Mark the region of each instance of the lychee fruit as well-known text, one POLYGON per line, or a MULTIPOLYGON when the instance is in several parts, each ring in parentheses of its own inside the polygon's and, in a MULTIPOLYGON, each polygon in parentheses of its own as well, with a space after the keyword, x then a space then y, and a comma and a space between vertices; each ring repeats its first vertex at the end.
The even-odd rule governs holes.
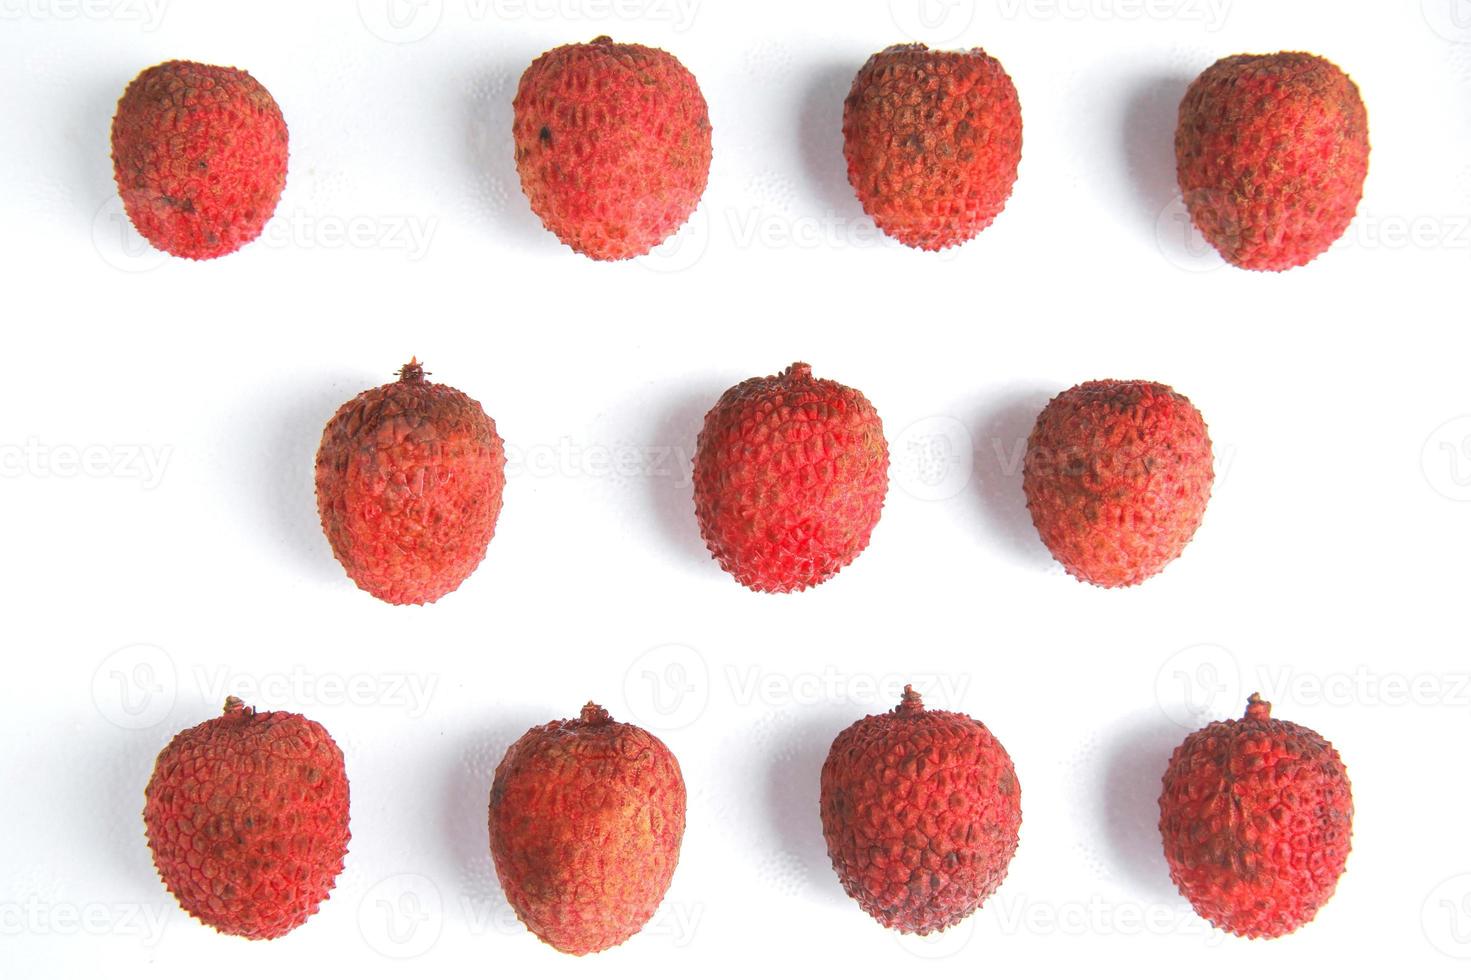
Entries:
POLYGON ((503 501, 505 452, 494 423, 478 402, 457 389, 428 381, 423 366, 414 360, 402 368, 397 381, 363 392, 339 408, 326 426, 316 458, 316 495, 322 527, 336 557, 354 582, 370 594, 393 604, 430 604, 455 589, 478 567, 494 534, 503 501))
POLYGON ((1192 82, 1181 103, 1175 141, 1178 182, 1185 206, 1201 235, 1231 264, 1245 269, 1281 271, 1308 263, 1339 239, 1353 219, 1362 195, 1370 151, 1366 110, 1355 83, 1339 67, 1319 56, 1295 51, 1264 55, 1238 55, 1220 59, 1192 82))
POLYGON ((125 89, 113 118, 111 141, 115 180, 127 215, 138 232, 156 248, 187 259, 207 259, 229 254, 257 238, 274 212, 285 185, 288 153, 288 130, 277 103, 260 83, 244 70, 172 60, 143 70, 125 89))
POLYGON ((861 392, 832 381, 815 379, 808 364, 798 362, 778 375, 748 379, 726 391, 705 417, 694 457, 693 492, 697 519, 705 543, 716 560, 744 586, 763 593, 799 591, 828 580, 863 552, 879 519, 888 484, 888 449, 878 414, 861 392))
POLYGON ((686 224, 706 188, 712 155, 711 130, 707 106, 696 79, 672 54, 636 44, 619 44, 604 36, 587 43, 563 45, 540 55, 523 73, 513 102, 515 159, 523 191, 544 226, 575 251, 598 260, 628 259, 646 254, 686 224))
POLYGON ((880 229, 906 245, 932 251, 964 243, 989 226, 1006 205, 1016 179, 1022 150, 1022 119, 1017 91, 1001 64, 978 47, 967 51, 937 51, 920 44, 899 44, 873 55, 856 75, 844 105, 843 132, 849 179, 862 205, 880 229))
POLYGON ((1214 477, 1211 445, 1205 422, 1189 400, 1165 385, 1150 382, 1104 380, 1080 384, 1054 397, 1040 414, 1029 437, 1024 462, 1023 486, 1029 511, 1044 544, 1069 573, 1080 580, 1104 587, 1129 586, 1143 582, 1180 555, 1199 527, 1209 498, 1214 477))
POLYGON ((281 711, 258 713, 233 696, 226 700, 223 715, 178 733, 159 755, 145 791, 144 823, 155 866, 166 886, 187 913, 223 933, 254 939, 278 938, 304 923, 328 897, 343 866, 349 840, 349 786, 341 751, 323 726, 298 714, 281 711))
POLYGON ((670 884, 677 863, 685 825, 686 791, 678 761, 662 741, 638 726, 614 722, 606 710, 589 702, 578 717, 534 727, 509 747, 495 772, 489 803, 490 848, 496 871, 511 908, 534 935, 562 952, 581 956, 619 945, 637 933, 654 914, 670 884))
POLYGON ((829 856, 845 891, 884 927, 922 935, 953 926, 979 908, 1002 883, 1019 842, 1021 790, 1008 752, 982 723, 960 713, 925 709, 919 694, 907 685, 900 703, 893 711, 860 719, 836 736, 821 772, 820 813, 829 856))
POLYGON ((1310 728, 1270 718, 1271 705, 1253 693, 1243 720, 1214 722, 1193 733, 1174 751, 1164 776, 1160 807, 1160 828, 1172 880, 1197 913, 1225 932, 1250 938, 1283 936, 1306 924, 1332 896, 1350 850, 1353 810, 1351 789, 1345 767, 1333 746, 1310 728))

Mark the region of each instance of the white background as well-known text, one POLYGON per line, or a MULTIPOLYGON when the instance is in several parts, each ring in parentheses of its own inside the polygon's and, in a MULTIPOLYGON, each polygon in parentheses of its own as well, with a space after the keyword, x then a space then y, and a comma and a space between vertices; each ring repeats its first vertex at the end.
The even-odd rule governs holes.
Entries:
POLYGON ((0 397, 6 672, 0 691, 0 955, 10 976, 523 975, 922 971, 1220 977, 1353 967, 1421 976, 1464 975, 1471 949, 1466 576, 1471 460, 1466 288, 1471 262, 1471 10, 1463 1, 1134 0, 883 2, 476 0, 346 4, 0 0, 0 243, 7 325, 0 397), (139 813, 153 758, 174 732, 217 713, 226 693, 321 720, 344 748, 352 784, 352 848, 333 896, 306 926, 271 944, 221 937, 181 914, 153 873, 139 813), (485 811, 491 772, 506 745, 532 724, 574 714, 589 697, 662 735, 682 762, 690 793, 685 851, 663 910, 641 936, 588 962, 560 956, 525 933, 504 905, 486 848, 485 811), (818 768, 834 733, 861 715, 892 707, 905 680, 987 723, 1011 751, 1024 789, 1022 844, 1001 891, 967 923, 928 942, 884 932, 842 893, 826 859, 816 808, 818 768), (710 105, 716 149, 708 193, 688 230, 649 261, 601 266, 571 253, 540 229, 519 193, 510 150, 510 99, 520 72, 544 48, 605 33, 669 48, 698 76, 710 105), (1237 714, 1253 689, 1339 747, 1356 788, 1355 846, 1335 899, 1294 937, 1255 944, 1211 931, 1172 891, 1156 834, 1158 781, 1171 747, 1202 721, 1237 714), (1173 115, 1187 81, 1220 55, 1284 49, 1319 51, 1351 72, 1369 105, 1373 151, 1363 208, 1341 245, 1309 267, 1277 276, 1225 269, 1189 235, 1173 195, 1173 115), (870 396, 884 418, 895 461, 889 500, 868 552, 828 585, 794 597, 750 594, 722 574, 700 544, 685 476, 702 414, 728 385, 800 360, 870 396), (393 608, 351 587, 318 531, 310 469, 322 426, 338 405, 414 356, 486 405, 513 456, 500 526, 482 568, 432 608, 393 608), (1218 452, 1216 493, 1184 557, 1144 587, 1107 593, 1068 579, 1040 546, 1020 499, 1019 452, 1036 411, 1059 389, 1109 375, 1172 383, 1203 410, 1218 452), (936 257, 881 241, 847 189, 840 144, 841 102, 853 73, 872 51, 909 39, 989 49, 1015 77, 1026 121, 1022 173, 1006 213, 974 243, 936 257), (235 255, 199 265, 154 254, 119 219, 107 142, 114 101, 139 69, 171 57, 247 67, 275 94, 291 127, 290 180, 266 236, 235 255))

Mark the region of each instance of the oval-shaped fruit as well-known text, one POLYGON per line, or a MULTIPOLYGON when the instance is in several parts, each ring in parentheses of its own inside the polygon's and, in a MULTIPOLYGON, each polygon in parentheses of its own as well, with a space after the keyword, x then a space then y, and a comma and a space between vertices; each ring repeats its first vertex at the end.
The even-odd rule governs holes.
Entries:
POLYGON ((1332 896, 1350 850, 1353 809, 1351 789, 1345 767, 1333 746, 1310 728, 1270 718, 1270 704, 1252 694, 1243 720, 1215 722, 1189 735, 1173 753, 1164 776, 1160 807, 1160 828, 1172 880, 1197 913, 1222 930, 1249 938, 1284 936, 1308 922, 1332 896))
POLYGON ((575 251, 599 260, 618 260, 644 255, 684 225, 705 192, 712 154, 711 131, 706 102, 693 75, 672 54, 637 44, 617 44, 604 35, 589 43, 560 46, 540 55, 523 73, 513 103, 515 156, 522 189, 546 228, 575 251))
POLYGON ((1105 380, 1080 384, 1054 397, 1040 414, 1029 438, 1024 464, 1023 485, 1029 511, 1044 544, 1072 576, 1103 587, 1138 585, 1180 555, 1200 525, 1213 483, 1212 449, 1204 420, 1188 399, 1164 385, 1150 382, 1105 380))
POLYGON ((1005 206, 1016 180, 1022 145, 1022 119, 1016 88, 1000 63, 978 48, 965 51, 934 51, 921 44, 900 44, 873 55, 855 77, 844 105, 843 132, 849 179, 863 207, 885 233, 912 247, 934 251, 967 241, 989 226, 1005 206))
POLYGON ((115 180, 126 212, 138 232, 156 248, 187 259, 208 259, 231 253, 258 236, 276 208, 286 180, 289 135, 281 111, 269 92, 244 70, 172 60, 144 70, 126 87, 113 118, 111 138, 115 180))
POLYGON ((1001 885, 1018 845, 1021 819, 1020 787, 1008 752, 983 724, 963 714, 925 709, 919 695, 906 685, 901 703, 889 713, 865 717, 837 735, 821 771, 820 812, 829 855, 845 891, 884 927, 923 935, 955 925, 976 910, 1001 885))
POLYGON ((638 726, 614 722, 604 709, 589 702, 576 719, 553 722, 531 729, 509 748, 495 771, 489 806, 490 848, 499 879, 511 908, 534 935, 562 952, 581 955, 619 945, 638 932, 656 911, 671 881, 678 859, 685 824, 686 790, 676 758, 660 740, 638 726))
POLYGON ((316 459, 316 494, 322 527, 338 560, 358 587, 394 605, 431 603, 457 588, 479 565, 495 532, 505 482, 503 442, 479 402, 455 388, 429 382, 416 359, 401 369, 399 380, 362 393, 339 408, 326 427, 316 459))
POLYGON ((706 416, 698 438, 693 473, 695 510, 704 541, 714 558, 744 586, 762 592, 799 591, 827 580, 862 553, 880 516, 888 482, 888 449, 878 414, 861 392, 832 381, 815 379, 808 364, 798 362, 776 376, 752 378, 727 390, 706 416))
POLYGON ((1244 269, 1281 271, 1308 263, 1340 238, 1353 218, 1362 195, 1370 151, 1366 111, 1355 83, 1333 63, 1313 54, 1286 52, 1266 55, 1237 55, 1219 60, 1191 83, 1181 104, 1175 142, 1179 188, 1194 225, 1227 262, 1244 269))
POLYGON ((304 923, 328 896, 343 865, 349 839, 349 787, 341 751, 322 725, 291 712, 256 712, 231 696, 221 716, 178 733, 159 755, 145 792, 144 823, 158 875, 186 912, 220 932, 252 939, 273 939, 304 923))

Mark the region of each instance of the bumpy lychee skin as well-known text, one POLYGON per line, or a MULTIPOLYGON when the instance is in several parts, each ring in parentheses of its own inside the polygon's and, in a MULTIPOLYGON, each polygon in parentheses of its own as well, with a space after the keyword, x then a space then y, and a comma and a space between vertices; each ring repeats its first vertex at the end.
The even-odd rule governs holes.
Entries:
POLYGON ((798 362, 778 375, 750 379, 727 390, 706 416, 698 438, 693 473, 695 509, 702 536, 713 557, 742 584, 755 591, 781 593, 806 589, 832 577, 865 550, 881 513, 888 483, 888 449, 878 414, 861 392, 832 381, 813 378, 809 365, 798 362))
POLYGON ((254 939, 276 939, 304 923, 328 897, 342 868, 349 841, 349 788, 342 753, 322 725, 291 712, 256 712, 231 696, 221 716, 178 733, 159 755, 145 791, 144 823, 158 875, 187 913, 223 933, 254 939))
POLYGON ((1000 63, 978 48, 965 51, 934 51, 921 44, 901 44, 873 55, 857 74, 844 105, 843 132, 849 179, 865 211, 885 233, 912 247, 932 251, 962 244, 989 226, 1005 206, 1016 180, 1022 147, 1021 111, 1016 89, 1000 63))
POLYGON ((1039 416, 1028 441, 1022 485, 1033 521, 1045 545, 1069 573, 1080 580, 1104 587, 1133 586, 1153 576, 1181 554, 1201 523, 1213 482, 1212 449, 1204 419, 1188 399, 1164 385, 1150 382, 1105 380, 1083 383, 1054 397, 1039 416))
POLYGON ((1346 770, 1334 747, 1310 728, 1270 718, 1271 705, 1253 693, 1243 720, 1215 722, 1191 734, 1173 753, 1163 779, 1160 826, 1171 878, 1199 915, 1226 932, 1249 938, 1271 938, 1288 934, 1310 921, 1332 896, 1350 850, 1353 812, 1352 793, 1346 770))
POLYGON ((927 934, 956 924, 979 908, 1001 884, 1018 845, 1021 820, 1020 787, 1008 752, 983 724, 963 714, 925 709, 919 695, 906 685, 901 703, 889 713, 865 717, 837 735, 821 771, 820 813, 829 855, 845 891, 882 925, 906 933, 927 934))
POLYGON ((603 708, 589 702, 576 719, 557 721, 531 729, 509 748, 495 771, 489 806, 490 848, 499 879, 511 908, 534 935, 562 952, 580 956, 619 945, 637 933, 653 916, 669 886, 677 864, 685 825, 686 791, 677 759, 659 739, 637 726, 615 722, 603 708))
POLYGON ((1181 104, 1175 142, 1179 188, 1193 222, 1208 242, 1231 264, 1249 270, 1280 271, 1307 264, 1338 240, 1351 222, 1361 198, 1370 151, 1366 110, 1355 83, 1333 63, 1310 53, 1284 52, 1270 55, 1237 55, 1217 61, 1191 84, 1181 104))
POLYGON ((573 250, 597 260, 620 260, 645 255, 684 225, 699 202, 706 186, 712 157, 711 130, 706 102, 693 75, 672 54, 637 44, 617 44, 605 35, 589 43, 556 47, 537 58, 523 73, 513 103, 513 133, 517 168, 524 193, 545 227, 573 250))
POLYGON ((137 231, 157 249, 188 259, 209 259, 229 254, 257 238, 278 204, 287 174, 288 136, 282 113, 270 93, 245 70, 172 60, 144 70, 126 87, 113 118, 111 138, 115 180, 126 212, 137 231))
POLYGON ((493 537, 502 503, 505 460, 503 442, 478 401, 454 388, 429 382, 416 359, 401 369, 399 380, 364 392, 342 406, 326 426, 316 460, 316 493, 321 523, 332 550, 356 585, 373 595, 393 604, 430 604, 454 590, 479 566, 493 537))

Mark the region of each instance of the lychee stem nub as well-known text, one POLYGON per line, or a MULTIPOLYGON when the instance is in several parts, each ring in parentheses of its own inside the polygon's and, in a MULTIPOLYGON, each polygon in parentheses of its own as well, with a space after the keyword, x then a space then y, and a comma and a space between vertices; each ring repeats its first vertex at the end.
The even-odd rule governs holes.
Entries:
POLYGON ((402 367, 399 372, 399 381, 406 383, 414 383, 424 381, 425 372, 421 363, 415 358, 411 358, 410 362, 402 367))
POLYGON ((912 685, 906 684, 900 704, 895 709, 895 714, 913 714, 923 712, 924 706, 920 694, 913 689, 912 685))
POLYGON ((1258 692, 1250 695, 1245 715, 1246 719, 1261 721, 1270 720, 1271 703, 1263 700, 1258 692))
POLYGON ((581 723, 587 725, 609 724, 612 720, 608 711, 593 702, 589 701, 582 709, 580 717, 581 723))
POLYGON ((226 698, 223 714, 227 716, 236 716, 247 717, 251 716, 255 713, 254 708, 245 705, 241 698, 231 695, 226 698))

